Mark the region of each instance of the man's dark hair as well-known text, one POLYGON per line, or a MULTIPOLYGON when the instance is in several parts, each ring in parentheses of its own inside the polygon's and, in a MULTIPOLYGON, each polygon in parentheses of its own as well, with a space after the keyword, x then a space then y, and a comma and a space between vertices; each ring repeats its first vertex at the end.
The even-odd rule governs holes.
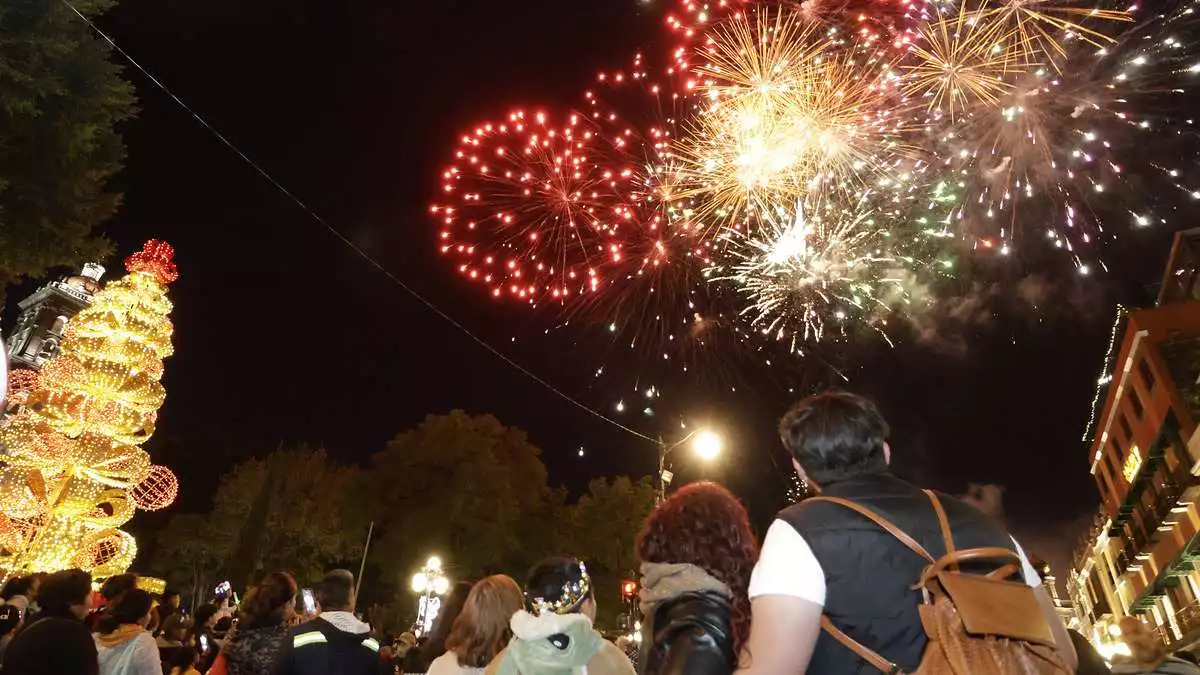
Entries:
POLYGON ((15 577, 8 580, 0 590, 0 599, 7 601, 18 595, 27 595, 30 585, 31 577, 15 577))
POLYGON ((889 426, 872 401, 847 392, 829 391, 803 399, 785 414, 780 423, 780 434, 784 446, 812 480, 819 485, 863 473, 876 472, 888 468, 883 446, 889 434, 889 426))
POLYGON ((108 613, 98 624, 99 632, 106 634, 116 631, 121 625, 137 623, 151 612, 153 605, 152 597, 146 590, 133 588, 121 595, 120 599, 115 602, 108 613))
POLYGON ((589 584, 586 593, 575 599, 565 590, 569 586, 581 584, 586 573, 585 569, 578 559, 567 557, 553 557, 542 561, 531 570, 527 578, 524 591, 528 609, 540 599, 547 602, 558 602, 562 608, 558 613, 579 613, 585 600, 594 598, 595 589, 589 584))
POLYGON ((103 584, 101 588, 101 594, 107 601, 112 602, 118 599, 127 592, 135 588, 137 584, 137 575, 133 574, 120 574, 108 578, 103 584))
POLYGON ((315 589, 316 598, 322 611, 343 611, 351 608, 354 590, 354 575, 346 569, 336 569, 327 572, 322 580, 315 589))
POLYGON ((38 601, 41 608, 41 616, 50 616, 66 618, 74 618, 71 614, 71 605, 84 605, 92 591, 91 585, 92 579, 90 573, 77 569, 71 569, 53 573, 46 577, 39 588, 38 601))

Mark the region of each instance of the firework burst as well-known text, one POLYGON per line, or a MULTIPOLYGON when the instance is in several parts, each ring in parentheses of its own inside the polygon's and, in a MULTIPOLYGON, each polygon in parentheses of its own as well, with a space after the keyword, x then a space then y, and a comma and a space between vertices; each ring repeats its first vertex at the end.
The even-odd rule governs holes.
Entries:
POLYGON ((833 204, 808 215, 798 202, 792 211, 778 207, 761 218, 761 226, 752 234, 731 234, 729 265, 713 269, 713 279, 732 282, 748 303, 742 313, 760 333, 794 343, 822 339, 833 321, 839 334, 845 334, 845 325, 860 322, 878 328, 892 309, 912 299, 912 260, 894 252, 893 233, 880 223, 877 212, 863 202, 848 208, 833 204))
POLYGON ((929 110, 946 110, 951 119, 978 104, 992 105, 1012 86, 1003 80, 1013 66, 1011 54, 1002 47, 1011 35, 999 34, 961 6, 955 17, 928 23, 921 32, 921 39, 912 47, 912 61, 904 66, 905 73, 904 94, 925 99, 929 110))
POLYGON ((743 226, 747 214, 779 202, 788 203, 833 191, 855 192, 872 183, 893 164, 901 149, 896 137, 899 121, 884 104, 898 79, 887 60, 872 51, 856 49, 838 39, 836 32, 814 25, 791 11, 763 11, 750 18, 741 15, 713 29, 711 42, 702 51, 708 62, 695 70, 700 79, 696 90, 705 102, 677 146, 677 153, 692 182, 691 193, 702 197, 698 211, 705 228, 743 226))
POLYGON ((999 0, 983 3, 976 13, 979 22, 987 25, 992 42, 1002 43, 1005 47, 998 53, 1013 60, 1016 70, 1023 70, 1022 63, 1041 63, 1061 73, 1070 53, 1067 42, 1081 42, 1101 49, 1117 41, 1105 31, 1105 23, 1132 22, 1131 12, 1124 10, 1109 10, 1096 7, 1082 7, 1045 0, 999 0))
POLYGON ((547 298, 563 301, 596 289, 603 279, 603 266, 622 262, 620 246, 622 231, 631 227, 632 214, 621 208, 634 170, 613 164, 613 153, 586 118, 571 113, 561 126, 555 126, 546 112, 528 114, 518 110, 501 123, 486 123, 463 135, 453 165, 443 172, 443 202, 431 210, 442 221, 441 252, 456 259, 460 273, 487 286, 494 297, 508 296, 533 303, 547 298))

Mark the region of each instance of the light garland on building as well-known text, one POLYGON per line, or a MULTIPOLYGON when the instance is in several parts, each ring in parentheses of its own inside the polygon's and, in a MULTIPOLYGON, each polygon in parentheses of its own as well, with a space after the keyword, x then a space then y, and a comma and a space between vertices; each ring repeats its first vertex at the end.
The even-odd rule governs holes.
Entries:
POLYGON ((1129 311, 1125 306, 1118 304, 1116 316, 1111 331, 1103 368, 1097 380, 1097 384, 1092 403, 1089 418, 1081 439, 1084 443, 1088 443, 1092 440, 1097 417, 1099 414, 1103 396, 1106 389, 1112 378, 1112 368, 1116 353, 1117 341, 1122 332, 1121 328, 1129 311))
POLYGON ((69 324, 58 356, 47 364, 25 392, 20 411, 0 431, 0 444, 7 456, 0 457, 0 570, 18 574, 78 567, 100 577, 121 573, 131 564, 138 548, 132 536, 118 529, 133 516, 136 508, 155 510, 171 504, 178 492, 178 479, 165 467, 151 465, 149 455, 139 447, 152 435, 166 393, 160 383, 164 358, 172 353, 167 285, 178 277, 170 244, 152 239, 126 261, 127 276, 108 284, 69 324))

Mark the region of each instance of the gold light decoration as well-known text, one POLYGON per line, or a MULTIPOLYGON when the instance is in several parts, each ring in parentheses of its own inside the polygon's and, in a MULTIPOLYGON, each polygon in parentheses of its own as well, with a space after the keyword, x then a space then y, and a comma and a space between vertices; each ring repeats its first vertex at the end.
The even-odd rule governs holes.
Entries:
POLYGON ((165 392, 160 382, 164 358, 172 353, 167 285, 177 278, 171 246, 155 239, 125 261, 128 275, 107 285, 68 325, 58 356, 46 364, 27 392, 19 412, 0 432, 0 444, 8 454, 0 458, 0 569, 10 575, 79 567, 99 578, 126 571, 137 551, 135 539, 118 528, 130 519, 137 508, 158 509, 169 505, 177 495, 178 481, 167 468, 152 466, 148 454, 138 447, 152 435, 165 392))

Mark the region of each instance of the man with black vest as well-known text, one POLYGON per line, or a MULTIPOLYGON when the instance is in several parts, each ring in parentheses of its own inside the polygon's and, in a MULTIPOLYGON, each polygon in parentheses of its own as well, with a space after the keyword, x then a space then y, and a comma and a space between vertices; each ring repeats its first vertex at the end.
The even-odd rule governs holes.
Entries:
POLYGON ((371 627, 354 616, 354 578, 351 572, 344 570, 334 570, 327 573, 316 589, 316 596, 321 612, 316 618, 297 627, 293 632, 293 644, 284 666, 280 671, 281 675, 378 675, 380 667, 379 644, 370 634, 371 627))
MULTIPOLYGON (((873 674, 879 671, 820 628, 823 614, 837 629, 908 673, 919 665, 927 640, 917 611, 923 596, 913 587, 928 563, 893 536, 862 515, 834 503, 801 503, 781 511, 767 533, 748 588, 753 608, 751 634, 738 672, 744 675, 771 675, 800 673, 873 674)), ((780 434, 800 476, 824 496, 839 497, 869 509, 894 524, 938 558, 947 551, 933 504, 922 490, 891 475, 887 424, 872 402, 852 394, 835 391, 809 397, 792 408, 781 420, 780 434)), ((1034 588, 1043 613, 1050 622, 1058 650, 1074 671, 1075 653, 1040 578, 1015 540, 996 522, 974 508, 948 496, 939 495, 957 548, 1002 547, 1020 555, 1025 583, 1034 588)))

